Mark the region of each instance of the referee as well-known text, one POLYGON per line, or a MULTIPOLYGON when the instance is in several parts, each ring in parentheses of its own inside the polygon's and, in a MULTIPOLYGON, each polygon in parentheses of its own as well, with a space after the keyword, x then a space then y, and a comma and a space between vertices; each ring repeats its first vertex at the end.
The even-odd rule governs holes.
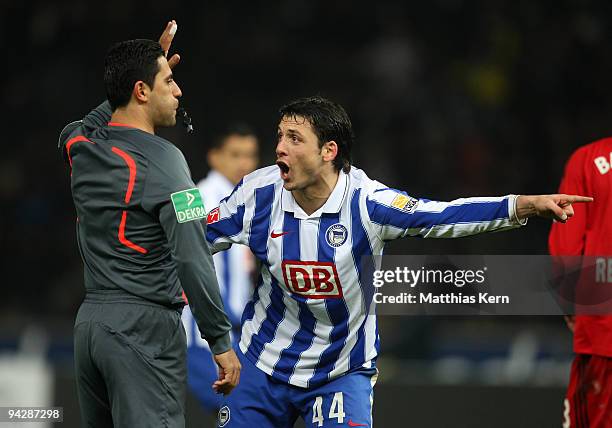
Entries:
POLYGON ((108 100, 89 113, 83 120, 66 125, 60 136, 60 146, 71 168, 71 188, 77 215, 77 239, 84 266, 85 298, 77 314, 74 330, 75 366, 80 407, 84 427, 183 427, 186 380, 186 340, 180 317, 185 293, 204 339, 208 342, 220 369, 219 378, 212 386, 216 391, 227 394, 237 385, 241 367, 231 346, 229 332, 232 326, 224 312, 210 252, 205 239, 205 212, 200 193, 192 181, 187 164, 180 150, 166 140, 155 135, 155 128, 175 125, 181 91, 173 78, 171 69, 180 59, 176 54, 167 61, 166 56, 176 29, 176 22, 170 21, 158 42, 147 40, 131 40, 115 44, 106 55, 104 81, 108 100))

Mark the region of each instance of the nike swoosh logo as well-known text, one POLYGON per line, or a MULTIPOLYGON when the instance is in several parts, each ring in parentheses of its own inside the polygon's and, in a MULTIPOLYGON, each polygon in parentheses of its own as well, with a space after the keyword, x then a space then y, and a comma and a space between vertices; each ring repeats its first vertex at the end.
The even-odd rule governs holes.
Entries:
POLYGON ((367 424, 362 424, 356 423, 349 419, 348 424, 351 427, 367 427, 367 424))
POLYGON ((290 232, 285 232, 275 233, 273 230, 270 235, 271 238, 276 238, 287 234, 290 232))

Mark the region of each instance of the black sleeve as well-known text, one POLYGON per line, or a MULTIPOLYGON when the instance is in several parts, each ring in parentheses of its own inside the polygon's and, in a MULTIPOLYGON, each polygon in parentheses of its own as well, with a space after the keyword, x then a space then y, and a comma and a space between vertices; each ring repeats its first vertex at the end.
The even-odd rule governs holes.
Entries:
POLYGON ((208 342, 212 352, 218 354, 231 350, 231 342, 229 334, 231 324, 224 310, 211 253, 205 237, 205 224, 197 219, 180 223, 171 198, 172 193, 191 189, 198 191, 191 178, 185 161, 178 149, 171 147, 163 156, 163 170, 154 165, 156 160, 150 159, 143 199, 143 208, 158 213, 160 222, 164 230, 177 266, 177 273, 193 314, 203 338, 208 342))

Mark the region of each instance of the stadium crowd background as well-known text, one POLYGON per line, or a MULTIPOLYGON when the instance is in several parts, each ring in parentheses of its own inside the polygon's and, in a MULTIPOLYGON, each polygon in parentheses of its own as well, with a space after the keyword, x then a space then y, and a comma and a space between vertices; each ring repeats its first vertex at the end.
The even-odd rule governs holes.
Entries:
MULTIPOLYGON (((353 162, 376 179, 415 196, 446 200, 462 196, 556 192, 564 161, 577 146, 612 134, 612 57, 610 53, 612 6, 609 2, 536 1, 532 2, 433 0, 426 2, 281 1, 221 2, 106 1, 96 2, 0 1, 4 77, 0 81, 0 105, 4 118, 0 169, 0 259, 4 282, 0 310, 0 352, 11 354, 30 342, 59 373, 71 373, 71 323, 83 296, 81 263, 74 236, 75 215, 71 200, 68 174, 56 147, 58 133, 67 122, 78 119, 105 98, 102 77, 104 55, 112 42, 132 38, 156 38, 169 18, 180 24, 173 48, 184 57, 174 74, 183 91, 182 103, 192 117, 196 132, 189 137, 181 126, 160 132, 184 151, 196 181, 206 173, 205 150, 217 126, 238 118, 250 122, 260 136, 262 165, 273 163, 278 106, 294 98, 319 93, 344 105, 351 117, 357 137, 353 162)), ((552 414, 551 426, 561 420, 562 390, 569 372, 571 340, 561 318, 545 317, 382 317, 379 322, 382 341, 381 384, 525 385, 544 388, 558 400, 558 415, 552 414)), ((535 218, 526 230, 448 241, 408 239, 390 244, 388 254, 545 254, 549 223, 535 218)))

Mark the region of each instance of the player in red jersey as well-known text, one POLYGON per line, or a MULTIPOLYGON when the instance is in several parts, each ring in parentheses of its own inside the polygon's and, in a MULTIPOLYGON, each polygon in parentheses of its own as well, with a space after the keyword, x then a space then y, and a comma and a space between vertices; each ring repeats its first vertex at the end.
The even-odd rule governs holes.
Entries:
MULTIPOLYGON (((584 146, 575 151, 567 163, 559 191, 565 193, 574 193, 592 196, 595 200, 590 204, 574 204, 575 217, 568 224, 554 223, 549 236, 549 247, 551 255, 586 256, 609 256, 605 262, 606 269, 612 269, 612 173, 612 138, 606 138, 584 146)), ((569 385, 564 404, 564 427, 612 428, 612 315, 578 315, 565 318, 574 334, 573 345, 576 356, 572 365, 569 385)), ((612 272, 607 272, 603 280, 612 286, 612 272)))

